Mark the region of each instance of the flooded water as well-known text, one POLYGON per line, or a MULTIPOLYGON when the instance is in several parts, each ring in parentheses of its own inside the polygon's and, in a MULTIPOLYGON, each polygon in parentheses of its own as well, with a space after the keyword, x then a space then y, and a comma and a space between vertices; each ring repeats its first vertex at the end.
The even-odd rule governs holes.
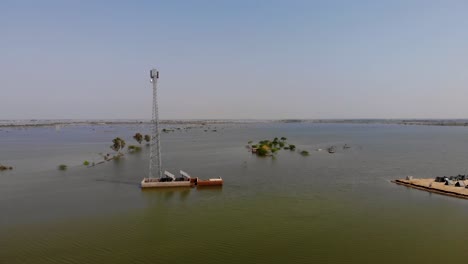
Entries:
POLYGON ((391 184, 390 180, 407 176, 428 177, 466 173, 468 168, 468 128, 423 126, 280 123, 274 124, 222 125, 212 125, 210 130, 202 127, 162 134, 162 151, 164 168, 174 173, 181 169, 201 178, 222 176, 225 182, 223 188, 140 190, 139 183, 148 171, 148 147, 143 145, 143 151, 90 168, 82 166, 83 160, 98 161, 101 153, 111 152, 109 145, 115 136, 125 137, 127 144, 133 144, 131 137, 135 132, 148 132, 145 125, 83 126, 68 126, 58 129, 48 127, 20 129, 4 128, 0 129, 0 163, 16 167, 13 171, 0 172, 0 263, 324 263, 450 263, 466 261, 468 253, 464 247, 468 242, 468 201, 429 193, 391 184), (282 149, 275 158, 259 158, 249 153, 245 147, 248 140, 258 141, 284 136, 300 150, 309 150, 310 156, 304 157, 297 153, 282 149), (337 145, 336 154, 315 150, 337 145), (68 171, 57 171, 58 164, 68 164, 68 171), (347 144, 352 147, 344 151, 343 144, 347 144))

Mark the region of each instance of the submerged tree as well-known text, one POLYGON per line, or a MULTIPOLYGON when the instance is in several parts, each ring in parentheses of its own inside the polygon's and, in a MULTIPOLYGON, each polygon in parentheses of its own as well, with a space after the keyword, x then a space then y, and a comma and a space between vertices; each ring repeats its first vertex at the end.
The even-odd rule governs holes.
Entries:
POLYGON ((150 135, 146 134, 145 136, 144 134, 144 139, 148 144, 151 140, 150 135))
POLYGON ((270 150, 269 149, 268 147, 264 145, 265 146, 262 146, 256 150, 256 154, 259 156, 266 156, 268 155, 270 150))
POLYGON ((111 149, 115 151, 119 154, 121 154, 121 152, 120 151, 125 147, 126 143, 124 140, 118 137, 117 137, 112 140, 113 144, 113 145, 110 146, 111 149))
POLYGON ((140 133, 136 133, 133 137, 140 145, 143 139, 143 135, 140 133))
MULTIPOLYGON (((256 144, 252 144, 252 141, 248 141, 248 146, 252 151, 252 153, 256 153, 259 156, 270 156, 274 157, 274 155, 283 149, 286 150, 294 151, 296 150, 296 146, 292 144, 288 144, 286 141, 287 139, 286 137, 282 137, 280 138, 276 137, 272 139, 274 140, 262 140, 260 141, 256 144)), ((306 150, 302 155, 307 155, 309 154, 306 150)))
POLYGON ((131 153, 137 152, 141 151, 141 147, 140 146, 130 145, 128 147, 128 151, 131 153))
POLYGON ((9 166, 5 166, 0 164, 0 171, 7 170, 13 170, 13 167, 9 166))

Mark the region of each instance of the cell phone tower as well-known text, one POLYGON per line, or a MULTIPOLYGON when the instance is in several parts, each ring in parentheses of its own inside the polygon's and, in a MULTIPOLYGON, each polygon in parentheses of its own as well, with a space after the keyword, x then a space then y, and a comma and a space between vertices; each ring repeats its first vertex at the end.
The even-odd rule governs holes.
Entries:
POLYGON ((159 78, 159 72, 155 69, 150 70, 150 81, 153 85, 153 106, 152 111, 151 130, 150 153, 149 178, 160 178, 162 175, 161 159, 160 144, 159 121, 158 111, 157 90, 157 82, 159 78))

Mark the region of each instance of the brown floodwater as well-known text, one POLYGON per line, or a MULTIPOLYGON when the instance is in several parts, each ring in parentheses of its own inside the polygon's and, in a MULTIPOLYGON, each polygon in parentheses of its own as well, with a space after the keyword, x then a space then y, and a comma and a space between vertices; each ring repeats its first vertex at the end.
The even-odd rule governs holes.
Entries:
POLYGON ((211 125, 210 129, 202 128, 183 129, 162 135, 162 151, 164 168, 174 173, 181 169, 201 178, 223 177, 225 184, 222 188, 141 190, 138 184, 148 171, 148 148, 144 145, 142 151, 92 168, 82 167, 83 160, 98 161, 100 152, 108 153, 112 138, 120 136, 132 144, 131 134, 148 131, 146 125, 66 126, 58 130, 46 127, 22 129, 4 128, 0 129, 0 163, 16 167, 13 171, 0 172, 0 263, 346 263, 451 263, 465 261, 468 256, 464 246, 468 241, 468 231, 464 226, 468 219, 468 201, 429 193, 392 184, 390 180, 407 176, 425 177, 461 174, 467 173, 468 127, 451 127, 290 123, 284 124, 211 125), (249 153, 245 147, 248 140, 258 141, 283 136, 298 147, 296 152, 282 150, 273 158, 260 158, 249 153), (332 145, 337 146, 337 152, 315 151, 332 145), (58 164, 68 164, 66 172, 57 170, 58 164), (299 152, 306 149, 311 154, 304 158, 299 152), (352 147, 343 149, 344 143, 352 147))

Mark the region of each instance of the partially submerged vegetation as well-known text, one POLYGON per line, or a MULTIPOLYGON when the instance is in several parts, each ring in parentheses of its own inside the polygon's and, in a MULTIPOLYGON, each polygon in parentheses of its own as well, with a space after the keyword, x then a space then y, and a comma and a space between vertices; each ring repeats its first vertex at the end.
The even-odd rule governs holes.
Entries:
POLYGON ((13 170, 13 167, 12 166, 8 166, 2 165, 0 163, 0 171, 11 170, 13 170))
MULTIPOLYGON (((92 163, 86 160, 83 163, 84 166, 91 167, 101 164, 105 163, 107 161, 118 160, 125 155, 124 151, 127 144, 125 140, 120 137, 117 137, 112 140, 112 145, 109 147, 117 153, 112 155, 109 153, 103 154, 105 153, 99 153, 103 160, 94 163, 94 158, 92 163)), ((144 141, 146 141, 148 146, 151 140, 150 135, 144 135, 140 133, 136 133, 132 138, 140 144, 144 141)), ((137 145, 127 145, 127 153, 134 153, 142 151, 142 147, 137 145)))
MULTIPOLYGON (((246 146, 250 151, 258 156, 262 157, 269 156, 273 156, 281 150, 288 150, 294 152, 296 151, 296 145, 287 143, 287 137, 282 137, 280 138, 276 137, 272 140, 260 140, 257 144, 253 144, 252 140, 248 141, 246 146)), ((332 146, 326 148, 327 152, 331 154, 336 153, 337 147, 332 145, 332 146)), ((300 150, 299 148, 298 153, 303 156, 308 156, 310 155, 309 151, 305 150, 300 150)), ((342 145, 343 150, 347 150, 352 147, 347 144, 342 145)), ((320 148, 316 151, 323 151, 320 148)))
MULTIPOLYGON (((140 145, 127 145, 127 142, 121 137, 115 137, 112 141, 112 145, 108 146, 116 153, 95 153, 101 157, 97 159, 93 158, 89 159, 92 161, 86 160, 82 161, 80 165, 90 168, 108 161, 117 160, 124 156, 127 153, 136 153, 142 151, 141 143, 145 142, 148 147, 151 143, 152 139, 150 135, 137 132, 132 137, 140 145)), ((183 126, 187 124, 192 124, 192 121, 187 123, 183 122, 176 122, 174 123, 167 123, 173 125, 177 124, 184 125, 181 127, 175 127, 162 129, 162 132, 168 133, 169 132, 181 131, 200 128, 201 129, 206 128, 214 132, 224 129, 223 127, 219 128, 215 126, 211 126, 207 123, 203 122, 194 122, 193 124, 199 124, 199 126, 183 126)), ((12 166, 0 165, 0 171, 13 170, 12 166)), ((64 171, 68 169, 68 165, 64 164, 59 164, 56 169, 64 171)), ((98 125, 107 124, 103 122, 96 123, 92 122, 84 124, 98 125)), ((54 125, 62 125, 62 123, 46 123, 47 126, 54 125)), ((223 124, 223 122, 213 122, 212 124, 223 124)), ((114 124, 128 124, 124 122, 120 123, 118 122, 114 124)), ((80 164, 73 163, 73 166, 80 164)), ((277 148, 272 150, 276 152, 277 148)), ((140 124, 144 122, 137 122, 140 124)), ((231 122, 227 122, 228 125, 231 122)), ((63 123, 65 125, 69 123, 63 123)), ((92 130, 96 130, 93 127, 92 130)), ((109 130, 104 132, 110 132, 109 130)))
POLYGON ((137 133, 132 137, 140 144, 141 144, 143 140, 143 135, 141 133, 137 133))
POLYGON ((121 154, 121 150, 125 147, 126 143, 125 140, 124 140, 119 137, 117 137, 112 140, 113 144, 109 147, 113 150, 117 152, 117 154, 121 154))
POLYGON ((129 145, 128 148, 129 153, 131 153, 140 152, 142 148, 139 146, 133 145, 129 145))
POLYGON ((151 140, 151 139, 150 135, 146 134, 145 136, 144 134, 144 139, 147 143, 148 146, 149 144, 151 140))
POLYGON ((282 137, 278 139, 278 137, 276 137, 272 140, 262 140, 257 143, 258 144, 253 144, 252 145, 253 141, 248 141, 248 145, 247 146, 251 151, 253 153, 259 156, 263 157, 268 156, 272 156, 277 153, 281 150, 286 150, 295 151, 297 147, 293 144, 289 144, 287 143, 287 139, 286 137, 282 137))

